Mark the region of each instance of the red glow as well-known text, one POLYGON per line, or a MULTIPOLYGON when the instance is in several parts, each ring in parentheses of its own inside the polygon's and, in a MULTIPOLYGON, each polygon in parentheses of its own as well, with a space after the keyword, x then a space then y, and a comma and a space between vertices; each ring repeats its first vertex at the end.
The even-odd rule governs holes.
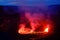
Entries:
POLYGON ((19 25, 18 33, 21 34, 31 34, 42 33, 47 32, 48 34, 49 31, 50 25, 51 27, 50 20, 47 21, 44 17, 44 15, 42 14, 37 14, 35 13, 31 15, 30 13, 26 13, 25 16, 28 20, 30 24, 27 28, 26 26, 26 23, 25 22, 19 25), (30 26, 32 28, 28 28, 30 26), (42 29, 41 27, 42 25, 42 29), (37 31, 36 32, 36 30, 37 30, 37 31))
POLYGON ((44 32, 49 32, 49 25, 47 25, 47 28, 45 28, 44 32))
POLYGON ((45 32, 48 32, 48 28, 47 29, 46 27, 45 32))

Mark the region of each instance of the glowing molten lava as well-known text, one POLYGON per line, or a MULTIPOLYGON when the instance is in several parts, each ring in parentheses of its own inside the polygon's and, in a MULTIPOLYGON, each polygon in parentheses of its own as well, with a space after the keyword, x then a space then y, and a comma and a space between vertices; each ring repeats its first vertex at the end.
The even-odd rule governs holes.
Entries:
POLYGON ((49 25, 47 25, 47 28, 45 28, 44 32, 49 32, 49 25))
POLYGON ((28 19, 26 20, 23 20, 24 19, 24 18, 21 19, 22 20, 21 22, 23 23, 20 23, 18 31, 19 34, 31 34, 42 33, 47 32, 48 34, 50 25, 49 21, 50 22, 49 20, 47 21, 44 16, 43 14, 37 14, 35 13, 31 15, 30 13, 26 13, 25 16, 25 19, 28 19), (23 21, 24 21, 26 21, 24 23, 23 21))
POLYGON ((46 27, 45 32, 48 32, 48 28, 47 29, 46 27))
POLYGON ((26 27, 22 24, 20 29, 19 29, 18 33, 23 34, 30 34, 34 33, 32 34, 38 33, 42 33, 47 32, 48 33, 49 28, 47 28, 43 31, 35 32, 33 29, 25 28, 26 27))

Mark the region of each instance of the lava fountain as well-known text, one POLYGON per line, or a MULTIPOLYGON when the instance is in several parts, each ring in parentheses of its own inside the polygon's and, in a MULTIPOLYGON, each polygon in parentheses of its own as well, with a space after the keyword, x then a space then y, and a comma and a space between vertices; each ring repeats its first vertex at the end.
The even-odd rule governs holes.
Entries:
POLYGON ((21 34, 48 34, 52 32, 52 21, 48 18, 44 17, 47 16, 42 13, 35 13, 31 14, 30 12, 26 12, 24 15, 24 17, 20 17, 20 21, 21 23, 19 25, 18 33, 21 34))

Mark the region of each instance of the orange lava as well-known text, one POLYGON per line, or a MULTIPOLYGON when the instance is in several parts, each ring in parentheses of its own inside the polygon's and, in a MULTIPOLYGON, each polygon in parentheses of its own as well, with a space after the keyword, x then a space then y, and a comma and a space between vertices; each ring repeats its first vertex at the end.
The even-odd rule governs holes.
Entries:
MULTIPOLYGON (((43 33, 47 32, 48 33, 49 32, 49 28, 51 28, 51 25, 50 20, 45 19, 43 14, 36 14, 36 13, 31 15, 30 13, 26 13, 25 16, 28 20, 30 24, 27 28, 26 25, 26 23, 25 22, 20 24, 19 26, 18 33, 21 34, 34 34, 39 33, 43 33), (40 28, 41 26, 42 24, 42 28, 40 28), (29 28, 30 25, 31 28, 29 28), (40 29, 41 29, 41 30, 40 31, 40 29), (39 31, 36 31, 37 30, 39 31)), ((22 20, 22 19, 21 18, 21 20, 22 20)), ((28 22, 27 21, 27 23, 28 23, 28 22)))
POLYGON ((48 32, 48 28, 46 28, 44 32, 48 32))
POLYGON ((44 31, 45 32, 49 32, 49 26, 48 24, 44 31))

